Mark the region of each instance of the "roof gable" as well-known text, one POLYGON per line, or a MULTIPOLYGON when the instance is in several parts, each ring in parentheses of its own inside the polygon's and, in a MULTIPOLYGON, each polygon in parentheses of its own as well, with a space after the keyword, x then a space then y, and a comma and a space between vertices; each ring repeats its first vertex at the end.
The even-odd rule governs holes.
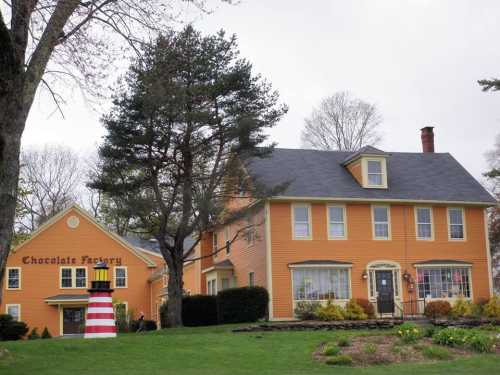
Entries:
POLYGON ((125 241, 119 236, 112 232, 102 225, 93 217, 83 209, 77 205, 73 204, 60 212, 43 224, 36 230, 31 235, 28 239, 11 250, 12 253, 16 253, 20 251, 33 240, 57 223, 72 211, 74 211, 106 235, 119 244, 128 251, 140 259, 150 267, 155 267, 158 265, 145 254, 135 248, 125 241))

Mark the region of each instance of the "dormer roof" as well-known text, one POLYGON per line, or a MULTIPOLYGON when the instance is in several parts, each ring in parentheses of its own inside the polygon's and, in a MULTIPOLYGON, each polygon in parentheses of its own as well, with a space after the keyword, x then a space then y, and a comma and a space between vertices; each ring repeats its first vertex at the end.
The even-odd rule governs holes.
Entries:
POLYGON ((388 153, 369 145, 361 148, 357 151, 349 155, 343 160, 342 165, 346 165, 362 156, 377 156, 386 157, 390 154, 388 153))

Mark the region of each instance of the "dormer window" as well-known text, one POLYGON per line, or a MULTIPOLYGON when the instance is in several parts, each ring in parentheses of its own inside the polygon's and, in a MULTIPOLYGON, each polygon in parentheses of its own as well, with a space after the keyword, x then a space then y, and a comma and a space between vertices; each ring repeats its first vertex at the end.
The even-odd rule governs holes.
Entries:
POLYGON ((344 160, 343 164, 360 185, 364 188, 388 189, 387 164, 387 159, 389 154, 381 150, 376 149, 370 146, 365 146, 344 160))
POLYGON ((368 185, 373 186, 381 186, 383 182, 382 163, 380 160, 367 160, 368 185))

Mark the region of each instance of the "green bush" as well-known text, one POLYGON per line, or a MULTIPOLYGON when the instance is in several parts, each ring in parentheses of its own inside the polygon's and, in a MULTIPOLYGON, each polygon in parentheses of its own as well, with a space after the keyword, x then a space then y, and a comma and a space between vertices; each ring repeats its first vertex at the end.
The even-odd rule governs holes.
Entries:
POLYGON ((483 310, 483 315, 487 317, 494 318, 500 318, 500 297, 496 295, 495 295, 484 305, 483 310))
POLYGON ((327 345, 323 350, 323 355, 328 356, 334 356, 340 353, 341 349, 338 346, 334 345, 327 345))
POLYGON ((426 357, 430 359, 443 360, 448 360, 452 358, 452 356, 450 352, 445 348, 434 346, 427 346, 422 349, 422 354, 426 357))
POLYGON ((19 321, 14 321, 11 315, 5 314, 0 314, 0 341, 15 340, 19 340, 27 334, 29 330, 25 322, 19 321))
POLYGON ((413 343, 417 341, 422 335, 422 330, 415 325, 415 324, 406 322, 399 326, 398 330, 398 334, 402 341, 406 343, 413 343))
POLYGON ((466 346, 470 349, 482 353, 488 353, 493 352, 496 346, 496 340, 492 337, 488 335, 484 334, 476 334, 469 336, 466 340, 466 346))
POLYGON ((428 326, 423 329, 423 336, 429 338, 433 337, 435 333, 439 330, 437 327, 432 325, 433 326, 428 326))
POLYGON ((296 317, 301 320, 312 320, 316 319, 315 311, 317 310, 320 305, 318 302, 312 302, 302 301, 297 303, 295 308, 294 311, 296 317))
POLYGON ((496 339, 484 333, 461 328, 445 328, 436 333, 433 337, 433 340, 436 344, 453 347, 464 347, 481 353, 494 351, 496 339))
POLYGON ((52 336, 49 331, 47 327, 46 326, 42 332, 41 338, 44 339, 48 339, 52 338, 52 336))
POLYGON ((39 339, 41 338, 37 331, 37 329, 35 326, 31 331, 27 337, 28 340, 34 340, 39 339))
POLYGON ((365 313, 363 308, 353 299, 351 299, 345 306, 343 314, 345 319, 352 320, 364 320, 368 318, 368 315, 365 313))
MULTIPOLYGON (((192 296, 184 296, 182 302, 182 314, 183 324, 186 326, 206 326, 218 324, 217 301, 217 297, 208 295, 194 295, 192 296)), ((166 319, 166 305, 165 307, 165 321, 166 319)), ((163 322, 162 325, 164 327, 163 322)))
POLYGON ((363 299, 359 298, 355 300, 357 304, 363 308, 364 312, 370 320, 371 319, 375 317, 375 309, 373 304, 366 299, 363 299))
POLYGON ((344 354, 343 354, 331 357, 326 360, 326 363, 330 365, 349 366, 353 364, 353 360, 351 356, 344 354))
POLYGON ((372 343, 366 343, 363 349, 363 351, 367 354, 372 355, 376 353, 377 352, 377 348, 376 344, 372 343))
POLYGON ((351 345, 350 339, 347 337, 340 337, 337 342, 337 345, 340 347, 347 347, 351 345))
POLYGON ((473 304, 468 300, 462 299, 464 298, 458 298, 452 308, 451 312, 451 316, 454 318, 471 317, 473 314, 473 304))
POLYGON ((344 320, 344 316, 342 307, 339 306, 334 304, 329 300, 325 306, 320 306, 316 311, 316 315, 319 320, 327 321, 331 321, 344 320))
POLYGON ((266 289, 258 286, 246 287, 227 289, 218 293, 217 298, 217 305, 220 323, 232 323, 255 322, 266 317, 269 300, 269 295, 266 289))
POLYGON ((441 318, 446 317, 450 314, 452 308, 449 302, 447 301, 437 300, 439 301, 433 301, 426 304, 425 307, 424 312, 425 316, 431 319, 441 318))

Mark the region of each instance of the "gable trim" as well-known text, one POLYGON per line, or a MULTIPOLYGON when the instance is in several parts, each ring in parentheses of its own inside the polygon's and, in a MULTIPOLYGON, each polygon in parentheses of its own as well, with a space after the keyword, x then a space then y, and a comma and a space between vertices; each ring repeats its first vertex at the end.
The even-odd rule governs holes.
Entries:
POLYGON ((158 265, 141 251, 136 249, 116 234, 110 231, 101 224, 93 217, 82 208, 76 204, 72 204, 60 212, 43 224, 31 234, 29 238, 11 250, 11 253, 15 253, 21 250, 26 245, 65 216, 69 212, 73 210, 82 216, 109 237, 110 237, 128 250, 137 257, 146 263, 148 267, 154 268, 158 265))

